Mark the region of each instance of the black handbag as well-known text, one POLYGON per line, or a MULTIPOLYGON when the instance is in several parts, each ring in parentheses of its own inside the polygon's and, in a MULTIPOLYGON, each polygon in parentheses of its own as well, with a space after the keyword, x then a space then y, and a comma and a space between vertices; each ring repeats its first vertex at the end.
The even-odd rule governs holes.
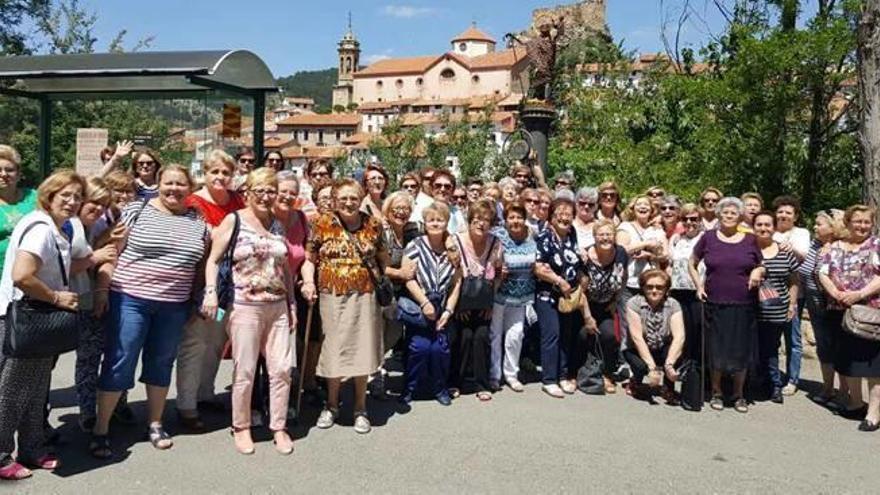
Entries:
POLYGON ((582 392, 589 395, 605 395, 603 371, 604 367, 604 360, 598 334, 592 337, 595 343, 593 352, 588 352, 585 362, 578 371, 576 380, 578 389, 582 392))
POLYGON ((684 410, 699 412, 703 406, 703 385, 702 370, 699 364, 696 360, 691 359, 686 361, 679 372, 681 376, 681 405, 684 410))
MULTIPOLYGON (((7 307, 5 322, 5 332, 3 344, 3 352, 5 356, 15 358, 47 358, 75 350, 79 342, 79 331, 84 321, 79 312, 66 310, 47 302, 39 301, 26 296, 21 299, 11 301, 7 307)), ((69 286, 68 280, 60 250, 56 242, 57 259, 65 289, 69 286)), ((35 222, 23 232, 19 241, 19 245, 29 229, 38 224, 49 225, 45 222, 35 222)))
POLYGON ((240 230, 240 217, 238 212, 233 212, 234 218, 234 225, 231 236, 223 256, 218 265, 217 277, 215 283, 215 287, 218 303, 218 307, 228 310, 234 300, 233 266, 233 257, 240 230))
POLYGON ((357 240, 345 227, 344 223, 337 217, 339 224, 349 241, 354 247, 359 256, 364 267, 367 271, 374 286, 375 293, 380 306, 390 306, 394 300, 394 287, 388 277, 383 274, 376 275, 375 267, 364 255, 357 240))
MULTIPOLYGON (((494 301, 494 289, 493 282, 482 277, 472 276, 468 273, 468 269, 469 265, 466 252, 459 238, 456 235, 456 240, 458 244, 462 257, 465 275, 461 285, 460 294, 456 309, 460 311, 487 310, 492 308, 494 301)), ((486 257, 490 256, 496 239, 493 235, 486 257)), ((486 261, 480 259, 480 265, 485 267, 486 261)))

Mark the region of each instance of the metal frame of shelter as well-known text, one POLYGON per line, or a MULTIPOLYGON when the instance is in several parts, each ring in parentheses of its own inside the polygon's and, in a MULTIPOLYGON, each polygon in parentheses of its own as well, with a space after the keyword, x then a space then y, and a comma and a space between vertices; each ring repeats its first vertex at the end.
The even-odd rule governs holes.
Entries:
POLYGON ((254 151, 259 165, 262 160, 264 143, 265 93, 278 91, 274 77, 264 62, 252 52, 244 50, 216 50, 210 51, 148 52, 20 56, 0 58, 0 94, 33 99, 40 102, 39 137, 39 159, 44 176, 49 172, 51 145, 52 102, 70 100, 199 98, 216 91, 223 91, 254 100, 254 151))

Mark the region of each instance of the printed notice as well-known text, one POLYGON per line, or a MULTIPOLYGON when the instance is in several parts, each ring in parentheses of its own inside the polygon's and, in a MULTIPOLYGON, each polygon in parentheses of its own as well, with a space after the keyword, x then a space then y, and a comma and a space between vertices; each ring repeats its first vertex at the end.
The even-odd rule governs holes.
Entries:
POLYGON ((85 177, 95 176, 99 175, 103 164, 100 158, 100 152, 108 143, 108 130, 97 128, 81 128, 77 129, 76 148, 76 169, 77 173, 85 177))

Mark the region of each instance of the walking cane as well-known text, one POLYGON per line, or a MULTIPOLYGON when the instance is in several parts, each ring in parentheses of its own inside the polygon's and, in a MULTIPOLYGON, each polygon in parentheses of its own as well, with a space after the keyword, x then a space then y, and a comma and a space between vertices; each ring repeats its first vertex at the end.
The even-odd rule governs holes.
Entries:
POLYGON ((702 408, 705 403, 705 398, 706 380, 709 375, 705 366, 705 342, 706 326, 705 307, 706 301, 704 301, 700 304, 701 320, 700 336, 701 344, 701 356, 700 375, 701 379, 700 388, 700 403, 702 408))
POLYGON ((307 313, 303 346, 302 363, 299 375, 299 381, 297 390, 296 413, 296 417, 300 418, 301 403, 304 384, 305 373, 308 356, 308 350, 313 314, 314 304, 309 302, 307 313))

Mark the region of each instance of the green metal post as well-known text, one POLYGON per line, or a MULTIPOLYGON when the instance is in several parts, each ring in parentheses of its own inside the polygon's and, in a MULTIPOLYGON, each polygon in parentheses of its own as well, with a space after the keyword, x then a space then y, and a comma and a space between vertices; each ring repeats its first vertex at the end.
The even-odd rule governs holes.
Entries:
POLYGON ((254 124, 253 135, 256 164, 256 166, 263 166, 264 144, 264 133, 265 111, 265 92, 259 90, 254 97, 254 124))
POLYGON ((39 147, 38 152, 40 167, 42 175, 41 180, 48 176, 50 172, 51 152, 52 108, 52 100, 48 97, 44 96, 40 100, 39 135, 39 147))

